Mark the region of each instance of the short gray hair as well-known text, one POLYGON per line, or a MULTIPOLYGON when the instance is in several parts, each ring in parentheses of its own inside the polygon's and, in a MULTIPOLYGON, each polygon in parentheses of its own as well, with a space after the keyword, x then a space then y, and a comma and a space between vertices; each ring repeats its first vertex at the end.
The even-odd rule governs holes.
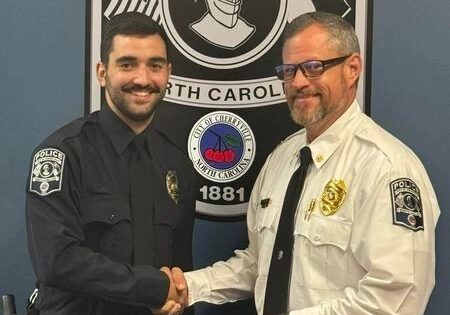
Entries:
POLYGON ((328 34, 330 47, 334 49, 340 54, 347 55, 354 53, 360 53, 360 49, 358 39, 355 30, 351 24, 339 16, 331 13, 318 11, 316 12, 311 12, 300 15, 293 20, 287 25, 283 33, 283 48, 286 41, 294 36, 298 33, 313 25, 321 26, 328 34))

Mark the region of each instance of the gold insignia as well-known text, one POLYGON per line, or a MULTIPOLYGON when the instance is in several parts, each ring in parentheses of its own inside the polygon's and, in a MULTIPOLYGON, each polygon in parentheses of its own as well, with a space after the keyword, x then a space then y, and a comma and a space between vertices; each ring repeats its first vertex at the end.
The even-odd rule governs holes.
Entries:
POLYGON ((319 163, 323 161, 324 160, 324 156, 322 154, 318 154, 317 156, 316 154, 316 161, 319 163))
POLYGON ((166 175, 166 185, 168 193, 172 199, 177 205, 179 201, 179 193, 178 180, 177 176, 176 171, 169 170, 166 175))
POLYGON ((312 198, 309 205, 308 209, 305 212, 304 217, 304 221, 309 221, 312 213, 314 210, 315 205, 316 203, 316 199, 314 198, 312 198))
POLYGON ((260 204, 262 208, 264 208, 268 207, 268 204, 269 206, 271 200, 270 198, 266 198, 266 199, 261 200, 260 204))
POLYGON ((343 203, 345 199, 347 192, 347 186, 343 180, 331 179, 326 185, 323 191, 320 202, 320 208, 322 213, 326 216, 332 215, 339 210, 343 203))

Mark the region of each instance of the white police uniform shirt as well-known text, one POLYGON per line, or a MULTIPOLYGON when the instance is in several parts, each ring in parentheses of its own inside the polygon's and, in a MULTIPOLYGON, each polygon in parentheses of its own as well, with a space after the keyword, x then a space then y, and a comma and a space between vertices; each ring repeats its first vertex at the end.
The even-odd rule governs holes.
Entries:
POLYGON ((288 310, 291 315, 337 314, 341 315, 396 314, 401 315, 422 314, 435 283, 435 245, 434 232, 440 211, 433 189, 423 166, 414 153, 398 140, 381 128, 362 112, 356 100, 347 111, 329 128, 309 145, 303 129, 289 137, 272 152, 262 169, 254 186, 249 204, 247 219, 249 245, 247 249, 235 251, 236 255, 228 260, 200 270, 186 273, 189 289, 190 304, 201 301, 218 304, 254 296, 258 314, 263 314, 264 299, 268 272, 278 223, 286 189, 291 176, 299 164, 298 152, 305 145, 310 146, 314 160, 309 169, 297 210, 294 231, 295 235, 288 310), (326 207, 321 206, 321 201, 330 203, 333 214, 325 215, 326 207), (335 180, 340 191, 325 189, 331 187, 329 180, 335 180), (345 185, 348 192, 343 192, 345 185))

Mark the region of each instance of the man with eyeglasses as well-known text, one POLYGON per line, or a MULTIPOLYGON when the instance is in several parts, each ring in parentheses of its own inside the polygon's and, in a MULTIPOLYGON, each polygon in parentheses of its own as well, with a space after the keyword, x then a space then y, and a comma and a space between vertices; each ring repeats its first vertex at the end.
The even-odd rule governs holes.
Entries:
MULTIPOLYGON (((434 283, 435 259, 434 232, 440 211, 432 186, 422 164, 413 152, 363 113, 356 99, 357 85, 362 66, 358 41, 353 27, 341 18, 330 13, 314 12, 302 15, 292 21, 285 29, 282 52, 283 64, 275 68, 278 78, 284 81, 285 94, 293 120, 304 128, 286 139, 269 156, 256 181, 249 203, 247 218, 249 246, 228 260, 200 270, 185 273, 190 305, 202 300, 212 303, 224 303, 254 296, 258 315, 324 315, 423 314, 434 283), (302 179, 295 183, 297 177, 302 179)), ((179 283, 182 279, 180 269, 172 269, 173 276, 179 283)))

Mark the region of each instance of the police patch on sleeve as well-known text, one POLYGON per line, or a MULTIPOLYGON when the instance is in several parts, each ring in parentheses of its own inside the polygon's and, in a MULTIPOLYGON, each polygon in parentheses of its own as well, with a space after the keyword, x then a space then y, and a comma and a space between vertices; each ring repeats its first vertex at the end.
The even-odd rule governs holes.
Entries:
POLYGON ((424 230, 423 215, 420 191, 418 187, 411 179, 405 178, 401 178, 395 180, 390 183, 391 196, 393 216, 393 223, 396 225, 402 225, 414 231, 424 230))
POLYGON ((57 191, 61 191, 62 178, 64 166, 65 154, 57 149, 51 148, 46 148, 41 150, 34 155, 30 179, 30 191, 42 196, 45 196, 57 191))

